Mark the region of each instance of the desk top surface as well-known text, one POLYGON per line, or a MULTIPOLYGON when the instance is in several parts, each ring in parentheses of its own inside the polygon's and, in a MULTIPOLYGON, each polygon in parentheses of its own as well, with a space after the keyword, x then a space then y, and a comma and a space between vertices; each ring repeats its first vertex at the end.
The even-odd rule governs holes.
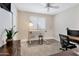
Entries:
POLYGON ((68 34, 68 36, 70 39, 79 40, 79 37, 73 36, 69 36, 68 34))

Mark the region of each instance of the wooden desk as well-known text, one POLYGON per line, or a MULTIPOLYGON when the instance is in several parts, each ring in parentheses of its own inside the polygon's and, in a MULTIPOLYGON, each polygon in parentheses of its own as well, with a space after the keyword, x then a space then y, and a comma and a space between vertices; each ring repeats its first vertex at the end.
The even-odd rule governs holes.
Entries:
POLYGON ((79 37, 74 36, 70 36, 68 35, 69 40, 68 38, 68 40, 79 44, 79 37))
POLYGON ((42 30, 29 30, 28 33, 28 43, 31 44, 32 43, 32 39, 38 39, 39 44, 43 44, 43 35, 44 31, 42 30), (43 34, 40 34, 41 33, 43 34))
POLYGON ((32 40, 30 39, 34 39, 32 38, 38 37, 38 36, 40 32, 40 30, 29 30, 28 33, 28 42, 30 45, 32 40))

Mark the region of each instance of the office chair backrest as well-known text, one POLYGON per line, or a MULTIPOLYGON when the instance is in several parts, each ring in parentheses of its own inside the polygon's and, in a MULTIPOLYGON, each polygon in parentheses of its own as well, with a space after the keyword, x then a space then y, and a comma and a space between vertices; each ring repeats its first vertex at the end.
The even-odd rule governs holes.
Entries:
POLYGON ((68 28, 67 29, 67 35, 79 37, 79 30, 72 30, 68 28))
POLYGON ((66 47, 69 43, 68 39, 67 41, 68 37, 66 35, 60 34, 59 33, 60 38, 60 42, 62 47, 66 47))

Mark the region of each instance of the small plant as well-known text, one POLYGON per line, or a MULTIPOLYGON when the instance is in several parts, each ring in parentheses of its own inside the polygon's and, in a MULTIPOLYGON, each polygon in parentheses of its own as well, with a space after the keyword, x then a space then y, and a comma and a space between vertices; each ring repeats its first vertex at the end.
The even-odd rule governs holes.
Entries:
POLYGON ((7 40, 11 40, 16 33, 18 32, 16 30, 14 33, 13 28, 16 26, 12 27, 12 28, 8 30, 9 29, 5 29, 5 30, 7 34, 6 33, 7 38, 6 42, 7 40))

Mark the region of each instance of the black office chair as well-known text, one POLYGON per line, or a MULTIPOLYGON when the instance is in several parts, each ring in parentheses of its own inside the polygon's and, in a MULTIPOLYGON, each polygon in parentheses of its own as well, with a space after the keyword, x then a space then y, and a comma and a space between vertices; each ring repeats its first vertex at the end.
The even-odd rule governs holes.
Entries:
POLYGON ((59 49, 63 50, 72 49, 78 47, 74 44, 70 43, 70 41, 66 39, 70 39, 65 35, 61 34, 59 34, 60 38, 61 47, 63 47, 59 49))

